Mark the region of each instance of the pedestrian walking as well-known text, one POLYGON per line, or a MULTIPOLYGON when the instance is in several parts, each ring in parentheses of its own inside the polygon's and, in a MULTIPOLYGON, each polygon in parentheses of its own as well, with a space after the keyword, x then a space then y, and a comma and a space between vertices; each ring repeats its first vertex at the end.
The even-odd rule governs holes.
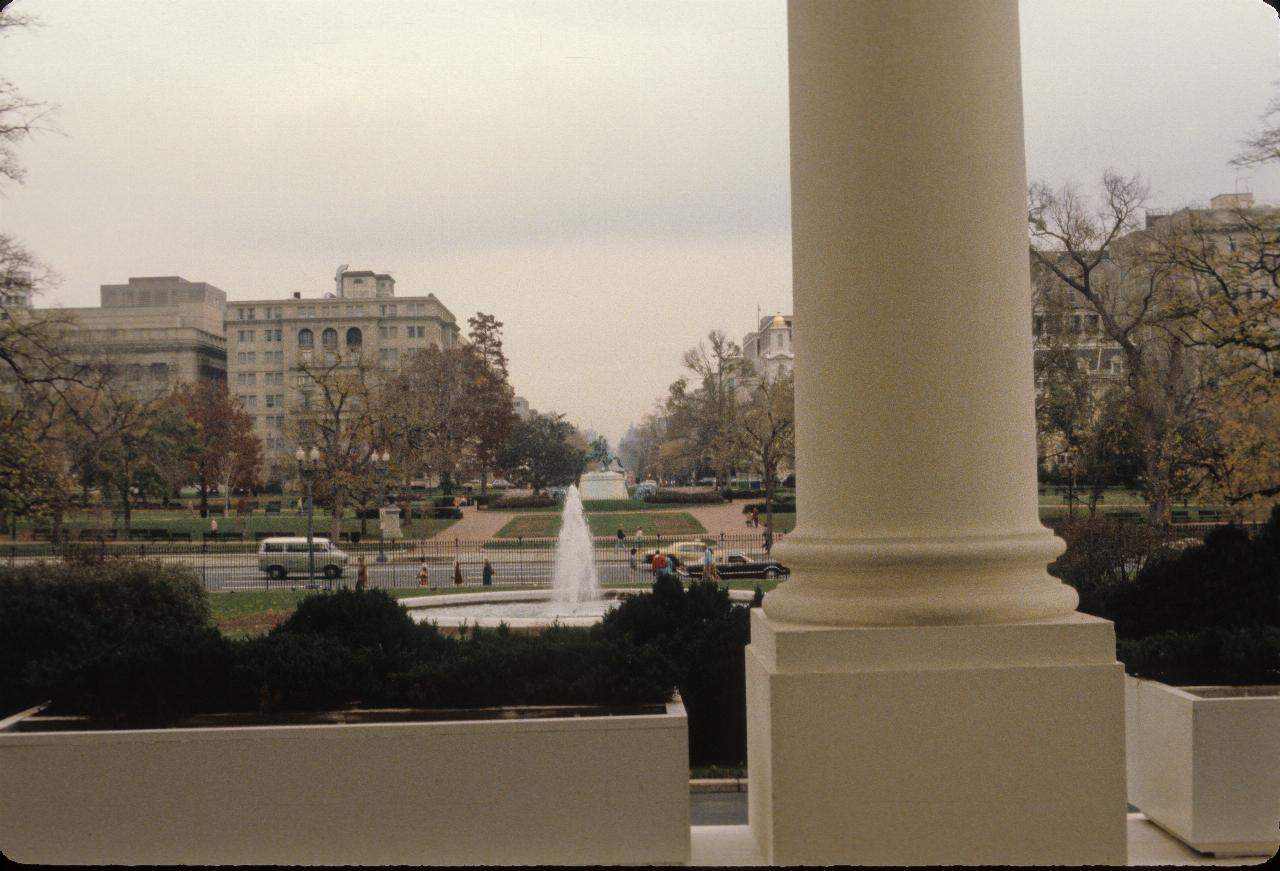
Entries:
POLYGON ((356 591, 365 591, 368 586, 368 568, 364 555, 359 555, 358 560, 356 587, 356 591))
POLYGON ((634 581, 638 580, 638 565, 637 548, 630 548, 629 565, 631 580, 634 581))
POLYGON ((625 541, 625 534, 622 528, 618 527, 616 534, 616 548, 620 550, 624 549, 625 541))
POLYGON ((771 527, 767 521, 764 526, 763 539, 763 547, 767 555, 771 552, 773 541, 773 532, 771 527))
POLYGON ((641 547, 642 545, 643 530, 641 528, 637 528, 635 534, 635 542, 637 547, 641 547))
POLYGON ((455 561, 454 574, 454 580, 455 586, 461 586, 463 583, 463 575, 460 561, 455 561))
POLYGON ((751 523, 754 528, 759 528, 759 512, 757 507, 753 506, 751 510, 751 523))
POLYGON ((210 531, 212 535, 216 536, 218 529, 218 524, 216 518, 211 518, 210 527, 210 531))
POLYGON ((705 547, 702 559, 702 580, 715 582, 719 580, 719 576, 712 548, 709 545, 705 547))
POLYGON ((429 586, 430 579, 428 562, 425 556, 422 560, 420 568, 417 577, 419 587, 424 588, 429 586))
POLYGON ((656 580, 664 579, 669 576, 670 564, 668 557, 659 549, 657 549, 652 559, 651 566, 656 580))
POLYGON ((493 569, 489 560, 485 559, 483 563, 482 578, 482 586, 492 586, 493 582, 493 569))

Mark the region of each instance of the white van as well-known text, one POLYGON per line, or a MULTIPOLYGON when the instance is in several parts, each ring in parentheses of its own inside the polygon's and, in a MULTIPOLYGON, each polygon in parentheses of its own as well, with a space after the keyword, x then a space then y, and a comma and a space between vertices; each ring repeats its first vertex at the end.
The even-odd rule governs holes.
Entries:
MULTIPOLYGON (((290 574, 308 574, 309 566, 306 537, 276 537, 264 539, 261 543, 258 553, 258 568, 273 579, 284 579, 290 574)), ((312 537, 315 572, 329 579, 341 578, 349 558, 345 552, 332 545, 328 538, 312 537)))

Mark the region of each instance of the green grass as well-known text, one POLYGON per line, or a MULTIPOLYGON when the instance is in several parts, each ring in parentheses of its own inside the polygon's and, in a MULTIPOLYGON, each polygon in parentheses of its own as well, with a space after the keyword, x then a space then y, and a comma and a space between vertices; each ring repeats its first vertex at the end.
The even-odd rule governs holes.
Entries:
MULTIPOLYGON (((208 596, 214 621, 225 636, 241 638, 263 634, 287 618, 307 596, 324 594, 305 590, 274 590, 270 591, 244 591, 210 592, 208 596)), ((410 587, 385 589, 386 593, 397 599, 453 593, 452 589, 428 589, 410 587)), ((487 592, 489 589, 475 590, 468 588, 467 592, 487 592)))
MULTIPOLYGON (((690 514, 682 512, 642 513, 628 512, 587 514, 587 521, 593 536, 611 536, 621 527, 628 538, 633 537, 637 528, 642 529, 646 537, 657 536, 695 535, 705 533, 705 527, 690 514)), ((561 522, 560 514, 522 514, 514 517, 495 535, 499 538, 524 538, 555 537, 559 533, 561 522)))

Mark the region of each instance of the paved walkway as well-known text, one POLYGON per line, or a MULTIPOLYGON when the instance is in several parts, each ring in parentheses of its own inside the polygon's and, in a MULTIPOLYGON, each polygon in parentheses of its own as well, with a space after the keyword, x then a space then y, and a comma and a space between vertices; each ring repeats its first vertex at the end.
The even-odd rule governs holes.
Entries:
MULTIPOLYGON (((674 505, 669 508, 657 509, 651 513, 688 513, 700 522, 710 534, 743 535, 761 531, 745 525, 746 516, 742 512, 743 500, 728 503, 707 505, 674 505)), ((521 512, 515 511, 494 511, 480 510, 473 506, 462 507, 463 518, 438 534, 437 539, 448 541, 455 538, 466 541, 491 538, 509 521, 521 512)), ((632 530, 626 530, 629 536, 632 530)))
POLYGON ((499 530, 517 514, 506 511, 483 511, 474 506, 462 507, 463 518, 438 534, 436 538, 443 540, 450 540, 456 538, 462 540, 472 540, 493 538, 499 530))

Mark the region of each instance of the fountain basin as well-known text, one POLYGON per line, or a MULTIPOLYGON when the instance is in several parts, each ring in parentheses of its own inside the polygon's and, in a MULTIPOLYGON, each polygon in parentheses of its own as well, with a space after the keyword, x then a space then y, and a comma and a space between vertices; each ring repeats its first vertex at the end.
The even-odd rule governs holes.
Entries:
MULTIPOLYGON (((538 632, 558 622, 562 626, 586 628, 600 621, 604 614, 621 599, 647 591, 647 589, 605 589, 600 599, 583 602, 569 610, 551 611, 553 604, 567 610, 567 605, 555 602, 553 590, 547 589, 532 589, 426 596, 401 599, 400 603, 416 622, 435 622, 442 634, 456 635, 464 628, 495 628, 505 623, 512 632, 538 632)), ((730 599, 738 603, 749 602, 755 594, 746 590, 730 590, 730 599)))

